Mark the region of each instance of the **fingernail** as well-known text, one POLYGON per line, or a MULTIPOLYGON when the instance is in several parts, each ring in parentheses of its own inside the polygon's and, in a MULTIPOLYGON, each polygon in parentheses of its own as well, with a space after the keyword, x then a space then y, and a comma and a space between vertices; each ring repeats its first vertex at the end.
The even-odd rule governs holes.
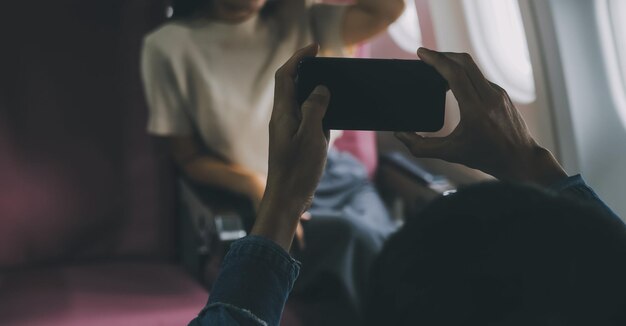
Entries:
POLYGON ((320 95, 324 96, 328 96, 330 92, 329 91, 327 87, 323 85, 319 85, 313 90, 312 94, 320 95))
POLYGON ((309 51, 314 51, 315 53, 319 52, 319 49, 320 47, 318 43, 312 43, 308 45, 301 49, 299 50, 305 52, 309 51))
POLYGON ((428 55, 429 54, 433 52, 433 51, 429 49, 424 47, 420 47, 417 52, 418 56, 428 55))

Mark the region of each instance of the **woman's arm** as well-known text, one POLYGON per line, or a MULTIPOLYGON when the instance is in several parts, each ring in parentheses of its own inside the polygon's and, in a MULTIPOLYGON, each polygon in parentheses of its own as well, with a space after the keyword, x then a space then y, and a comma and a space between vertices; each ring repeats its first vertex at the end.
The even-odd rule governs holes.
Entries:
POLYGON ((383 31, 397 19, 402 14, 405 5, 404 0, 358 0, 355 4, 348 6, 344 17, 343 28, 343 38, 346 45, 353 45, 364 41, 374 36, 383 31))
POLYGON ((233 163, 229 163, 224 160, 206 153, 203 149, 202 145, 192 136, 178 136, 169 138, 170 150, 175 161, 187 177, 198 183, 221 188, 246 196, 252 200, 257 208, 265 190, 265 177, 241 166, 233 163))

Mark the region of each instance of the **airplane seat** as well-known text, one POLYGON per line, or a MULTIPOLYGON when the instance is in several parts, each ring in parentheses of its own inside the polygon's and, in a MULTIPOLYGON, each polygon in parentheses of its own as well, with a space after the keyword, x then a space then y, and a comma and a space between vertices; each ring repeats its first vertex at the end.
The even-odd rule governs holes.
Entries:
POLYGON ((7 45, 2 54, 17 60, 0 60, 0 89, 9 91, 0 93, 0 251, 0 324, 13 326, 64 325, 186 325, 206 303, 207 292, 183 270, 176 253, 175 182, 170 163, 156 154, 156 145, 145 132, 146 109, 142 95, 138 64, 141 36, 158 24, 158 3, 147 1, 126 1, 71 2, 57 3, 37 1, 38 10, 32 10, 31 4, 16 1, 5 5, 4 10, 11 13, 3 22, 20 28, 0 28, 1 37, 7 45), (38 24, 23 24, 36 20, 38 24))
POLYGON ((349 153, 361 162, 366 167, 370 180, 374 177, 378 164, 377 137, 375 132, 369 131, 344 131, 342 136, 335 141, 334 146, 337 150, 349 153))

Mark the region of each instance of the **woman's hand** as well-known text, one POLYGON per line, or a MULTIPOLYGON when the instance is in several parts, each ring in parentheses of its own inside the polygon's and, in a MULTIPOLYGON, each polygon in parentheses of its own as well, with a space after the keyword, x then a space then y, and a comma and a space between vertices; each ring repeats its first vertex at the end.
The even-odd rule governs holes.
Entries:
POLYGON ((267 186, 252 233, 274 241, 286 250, 290 248, 299 220, 311 203, 325 165, 328 147, 329 133, 323 129, 322 123, 330 98, 328 88, 319 85, 300 108, 297 104, 295 82, 298 63, 305 57, 316 56, 318 49, 318 45, 311 45, 297 52, 276 74, 276 83, 274 107, 270 123, 269 165, 267 186))

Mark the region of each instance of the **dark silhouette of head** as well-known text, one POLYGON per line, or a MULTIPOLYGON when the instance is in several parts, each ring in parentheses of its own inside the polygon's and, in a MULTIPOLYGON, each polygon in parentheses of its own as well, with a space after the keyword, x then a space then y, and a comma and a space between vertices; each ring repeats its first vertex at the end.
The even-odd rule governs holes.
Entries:
POLYGON ((389 240, 373 268, 371 290, 368 299, 368 323, 375 325, 626 325, 626 228, 621 221, 593 206, 531 187, 499 183, 488 183, 463 189, 450 196, 440 198, 427 207, 420 215, 407 221, 404 227, 389 240))

